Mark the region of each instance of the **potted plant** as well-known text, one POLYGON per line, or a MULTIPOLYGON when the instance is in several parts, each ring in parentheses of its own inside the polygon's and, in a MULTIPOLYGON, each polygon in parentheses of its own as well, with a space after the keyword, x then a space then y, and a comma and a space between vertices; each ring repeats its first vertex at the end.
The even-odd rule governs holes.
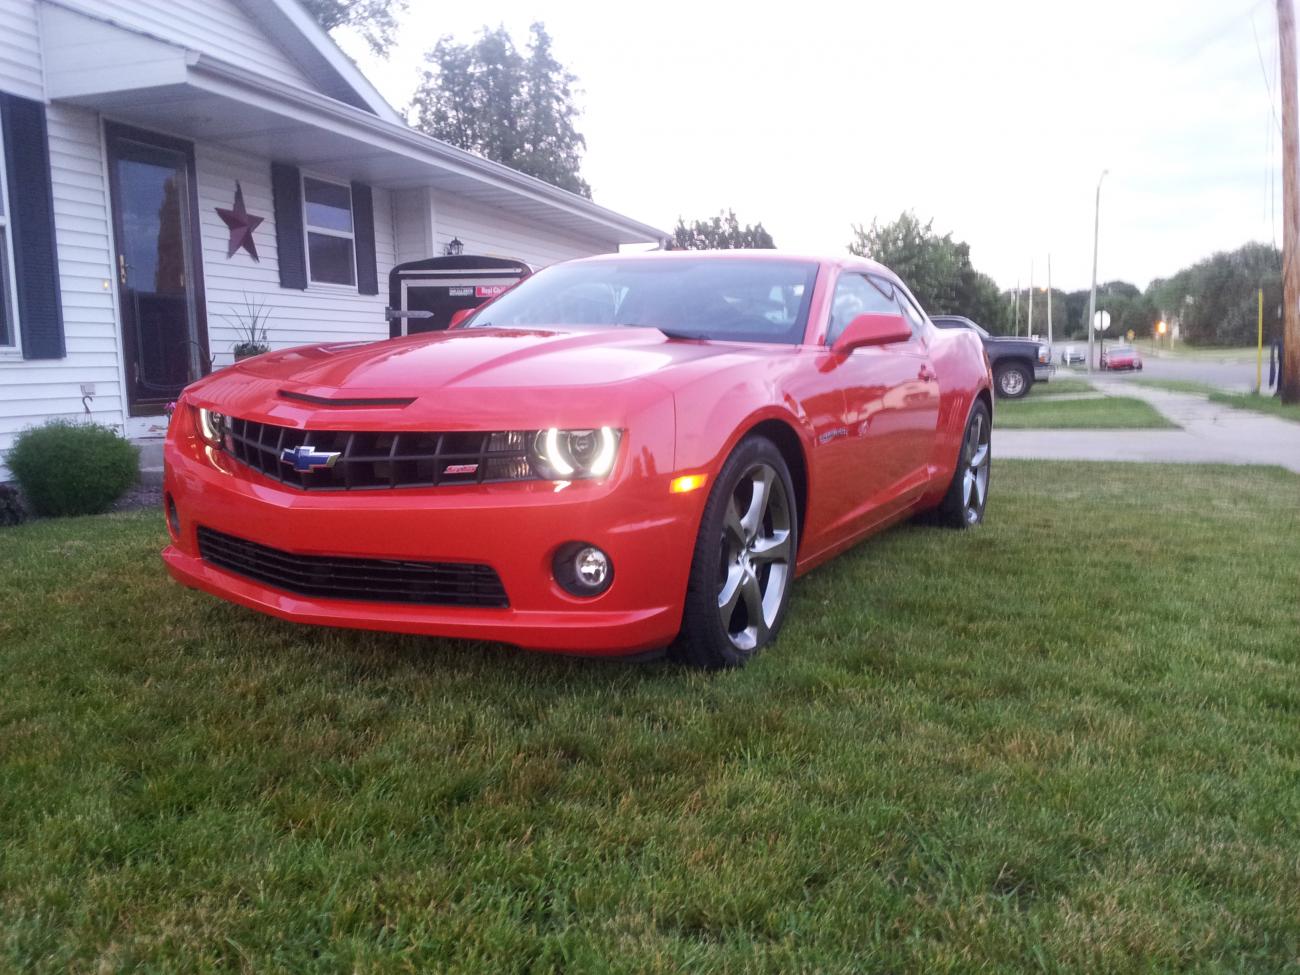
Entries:
POLYGON ((235 362, 270 351, 266 326, 269 316, 262 302, 254 302, 245 292, 243 308, 232 306, 232 314, 224 316, 234 329, 239 337, 232 350, 235 362))

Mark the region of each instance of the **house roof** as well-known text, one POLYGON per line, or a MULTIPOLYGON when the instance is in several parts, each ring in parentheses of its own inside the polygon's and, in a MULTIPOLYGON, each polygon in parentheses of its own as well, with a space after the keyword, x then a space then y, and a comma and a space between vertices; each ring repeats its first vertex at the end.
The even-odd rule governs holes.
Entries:
POLYGON ((388 103, 349 57, 343 53, 328 34, 298 0, 235 0, 244 11, 303 71, 321 93, 340 101, 368 111, 391 122, 404 123, 402 117, 388 103))
POLYGON ((93 15, 73 0, 48 4, 41 31, 48 98, 89 106, 120 121, 390 189, 430 187, 565 231, 622 243, 656 241, 670 236, 662 230, 612 211, 580 196, 445 143, 409 127, 375 93, 381 112, 362 96, 368 83, 354 66, 326 65, 329 53, 347 60, 294 0, 238 0, 251 8, 264 3, 269 24, 284 16, 287 33, 277 41, 301 46, 304 59, 310 46, 321 58, 316 69, 329 84, 320 91, 301 88, 93 15))

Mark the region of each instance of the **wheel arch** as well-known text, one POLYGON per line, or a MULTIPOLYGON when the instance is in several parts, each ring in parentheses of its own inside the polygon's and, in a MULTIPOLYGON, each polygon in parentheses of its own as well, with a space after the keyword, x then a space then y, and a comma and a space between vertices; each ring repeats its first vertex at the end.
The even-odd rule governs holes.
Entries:
POLYGON ((774 444, 787 464, 795 490, 799 546, 802 546, 807 509, 808 489, 808 465, 803 442, 794 426, 783 419, 768 417, 757 422, 747 428, 737 442, 754 435, 762 436, 774 444))

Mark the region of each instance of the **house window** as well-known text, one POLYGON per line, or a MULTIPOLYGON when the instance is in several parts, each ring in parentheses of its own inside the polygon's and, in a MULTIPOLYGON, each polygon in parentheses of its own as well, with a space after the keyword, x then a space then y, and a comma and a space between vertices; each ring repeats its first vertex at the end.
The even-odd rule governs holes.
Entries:
POLYGON ((310 282, 349 286, 356 286, 356 264, 351 191, 349 186, 304 176, 303 181, 304 218, 309 276, 310 282))
POLYGON ((4 168, 4 157, 3 136, 0 132, 0 354, 16 351, 17 341, 16 314, 14 299, 14 271, 10 238, 9 212, 7 196, 7 180, 4 168))

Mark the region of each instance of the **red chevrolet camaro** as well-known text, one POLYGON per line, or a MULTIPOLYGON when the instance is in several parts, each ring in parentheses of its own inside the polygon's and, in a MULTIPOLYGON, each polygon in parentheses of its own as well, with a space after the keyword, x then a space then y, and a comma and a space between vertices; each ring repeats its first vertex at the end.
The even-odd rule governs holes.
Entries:
POLYGON ((186 389, 166 443, 165 505, 171 540, 162 557, 176 580, 244 606, 297 622, 501 641, 530 648, 600 655, 632 654, 672 645, 681 660, 704 668, 739 665, 777 637, 795 578, 898 519, 930 510, 940 523, 966 528, 982 521, 988 492, 992 398, 989 366, 978 336, 966 330, 938 331, 892 271, 866 260, 737 251, 657 253, 594 258, 550 266, 448 330, 375 343, 322 345, 269 353, 212 374, 186 389))

